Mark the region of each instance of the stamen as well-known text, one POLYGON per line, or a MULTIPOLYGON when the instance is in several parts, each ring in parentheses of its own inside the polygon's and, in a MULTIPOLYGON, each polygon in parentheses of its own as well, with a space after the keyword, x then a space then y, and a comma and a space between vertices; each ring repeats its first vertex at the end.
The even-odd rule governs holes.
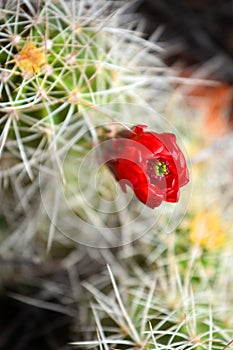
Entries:
POLYGON ((167 167, 165 162, 162 162, 161 161, 157 162, 154 166, 154 171, 156 175, 161 177, 162 176, 166 175, 168 172, 167 167))
POLYGON ((152 183, 156 183, 164 178, 169 172, 168 166, 167 162, 162 161, 162 160, 155 159, 151 159, 147 161, 147 175, 149 176, 151 184, 152 183))

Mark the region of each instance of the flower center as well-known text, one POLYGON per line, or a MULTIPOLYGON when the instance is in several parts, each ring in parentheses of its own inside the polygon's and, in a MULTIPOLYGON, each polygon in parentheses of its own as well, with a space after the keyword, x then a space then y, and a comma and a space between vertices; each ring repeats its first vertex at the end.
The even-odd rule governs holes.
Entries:
POLYGON ((148 177, 149 175, 150 181, 153 184, 159 183, 157 182, 161 180, 169 173, 168 165, 167 162, 162 161, 157 159, 151 159, 147 161, 147 170, 146 170, 148 177))
POLYGON ((154 168, 154 172, 156 175, 157 176, 161 177, 168 174, 168 170, 165 162, 157 161, 159 162, 155 163, 154 168))

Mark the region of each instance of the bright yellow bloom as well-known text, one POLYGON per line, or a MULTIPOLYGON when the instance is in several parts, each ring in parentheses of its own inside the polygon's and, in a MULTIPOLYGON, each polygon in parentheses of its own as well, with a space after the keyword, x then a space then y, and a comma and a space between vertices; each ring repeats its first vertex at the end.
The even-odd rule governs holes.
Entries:
POLYGON ((22 71, 25 76, 29 77, 33 75, 33 74, 37 74, 41 72, 42 67, 46 65, 46 58, 45 49, 36 47, 36 46, 33 42, 29 41, 28 41, 21 50, 16 57, 15 60, 17 64, 22 71))
POLYGON ((205 212, 196 215, 193 221, 190 226, 191 229, 190 234, 190 238, 192 242, 201 247, 211 250, 217 249, 221 247, 226 240, 226 229, 222 223, 220 218, 218 214, 214 212, 205 212))

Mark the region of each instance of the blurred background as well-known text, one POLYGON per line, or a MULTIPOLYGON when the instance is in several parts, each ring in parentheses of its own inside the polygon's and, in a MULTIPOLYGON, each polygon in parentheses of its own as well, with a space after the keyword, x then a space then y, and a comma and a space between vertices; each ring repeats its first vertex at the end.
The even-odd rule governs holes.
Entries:
MULTIPOLYGON (((178 0, 145 0, 137 2, 127 9, 133 11, 145 38, 159 44, 163 49, 159 56, 177 77, 172 82, 173 87, 178 96, 178 102, 180 97, 188 110, 195 128, 194 132, 197 142, 191 143, 188 149, 194 165, 201 163, 194 175, 194 182, 207 174, 216 168, 216 157, 207 164, 208 172, 201 162, 207 159, 212 154, 220 151, 220 157, 217 161, 217 170, 224 172, 224 166, 232 170, 232 155, 230 151, 233 122, 233 26, 232 1, 224 0, 190 0, 186 1, 178 0)), ((90 282, 105 270, 105 262, 102 255, 98 257, 93 252, 87 257, 81 252, 77 261, 72 255, 73 246, 68 244, 63 246, 55 241, 51 254, 51 259, 44 265, 34 261, 0 258, 2 272, 2 289, 0 297, 0 350, 38 350, 42 348, 46 350, 64 350, 73 348, 67 342, 77 339, 82 339, 83 324, 88 323, 88 318, 84 310, 84 305, 77 304, 73 295, 74 291, 81 295, 78 284, 72 285, 74 280, 81 282, 88 279, 90 282), (72 268, 67 272, 66 264, 58 266, 56 261, 64 259, 68 256, 72 268), (14 281, 7 279, 7 270, 14 271, 14 281), (56 258, 53 262, 53 254, 56 258)), ((221 204, 221 211, 225 212, 228 225, 231 219, 231 210, 232 194, 228 189, 233 180, 232 176, 219 184, 219 178, 213 176, 214 187, 217 194, 215 199, 211 198, 207 205, 211 202, 215 208, 220 209, 216 204, 223 193, 224 198, 221 204)), ((199 207, 202 200, 199 195, 199 200, 193 202, 193 214, 199 207)), ((199 189, 199 194, 203 194, 203 189, 211 192, 207 185, 202 183, 199 189)), ((138 249, 137 258, 140 266, 144 265, 138 249)), ((189 127, 189 123, 180 130, 184 133, 189 127)), ((187 230, 185 225, 190 225, 189 221, 185 220, 183 229, 187 230)), ((110 257, 115 255, 114 249, 108 253, 110 257)), ((179 116, 175 118, 178 123, 183 123, 179 116)), ((123 277, 124 272, 117 266, 119 272, 123 277)), ((208 222, 212 222, 216 219, 210 218, 208 222)), ((97 284, 101 285, 101 277, 97 284)), ((215 229, 220 224, 216 222, 215 229)), ((144 248, 146 253, 148 248, 144 248)))
POLYGON ((220 65, 215 67, 216 71, 211 73, 220 80, 229 83, 233 83, 233 68, 232 64, 233 52, 233 34, 232 11, 232 2, 228 0, 219 0, 214 2, 210 0, 198 1, 199 0, 177 1, 167 0, 163 1, 155 0, 143 0, 138 6, 137 10, 145 20, 145 33, 149 36, 153 34, 156 29, 161 28, 161 32, 160 39, 166 47, 167 51, 165 51, 164 56, 165 62, 169 65, 176 65, 185 67, 191 69, 198 68, 205 62, 213 59, 220 65))

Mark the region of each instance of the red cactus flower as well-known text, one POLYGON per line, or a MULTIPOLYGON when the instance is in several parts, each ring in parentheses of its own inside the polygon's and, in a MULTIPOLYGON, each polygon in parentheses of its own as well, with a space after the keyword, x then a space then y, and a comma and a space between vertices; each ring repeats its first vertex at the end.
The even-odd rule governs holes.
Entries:
POLYGON ((154 132, 143 131, 148 126, 142 125, 136 125, 130 130, 123 130, 117 133, 116 138, 110 140, 111 147, 108 146, 108 159, 106 163, 116 179, 120 184, 123 191, 126 192, 126 185, 131 186, 139 200, 148 206, 152 208, 158 207, 163 201, 172 202, 177 202, 179 198, 180 188, 189 182, 189 175, 184 156, 182 152, 176 143, 176 138, 174 134, 168 133, 159 134, 154 132))

